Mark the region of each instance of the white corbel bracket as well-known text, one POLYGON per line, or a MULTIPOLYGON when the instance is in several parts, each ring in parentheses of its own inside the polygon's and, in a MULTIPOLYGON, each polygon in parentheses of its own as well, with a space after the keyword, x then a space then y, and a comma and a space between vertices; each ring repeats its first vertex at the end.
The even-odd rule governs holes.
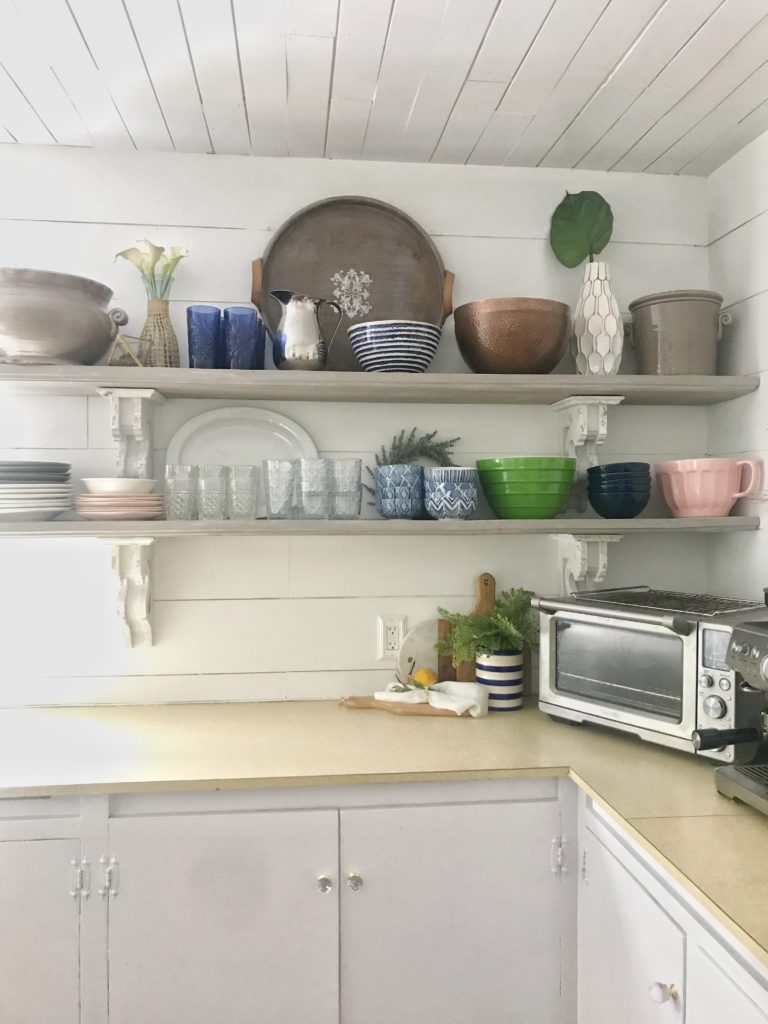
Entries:
POLYGON ((552 534, 553 538, 558 542, 559 556, 562 568, 563 590, 565 595, 590 590, 605 579, 608 566, 608 544, 622 540, 621 536, 613 535, 590 535, 552 534))
POLYGON ((114 541, 112 553, 112 565, 118 579, 118 614, 123 626, 125 642, 128 647, 151 646, 153 642, 152 627, 152 562, 154 538, 135 537, 114 541))
POLYGON ((122 477, 151 478, 153 474, 153 406, 164 401, 164 396, 154 389, 120 388, 99 388, 99 394, 109 399, 111 406, 111 432, 119 447, 117 465, 117 474, 122 477))
POLYGON ((563 451, 565 455, 576 459, 576 470, 568 504, 569 508, 582 512, 586 510, 586 469, 598 464, 597 448, 606 442, 608 425, 608 408, 620 404, 625 396, 573 396, 560 401, 551 406, 552 411, 559 412, 563 437, 563 451))

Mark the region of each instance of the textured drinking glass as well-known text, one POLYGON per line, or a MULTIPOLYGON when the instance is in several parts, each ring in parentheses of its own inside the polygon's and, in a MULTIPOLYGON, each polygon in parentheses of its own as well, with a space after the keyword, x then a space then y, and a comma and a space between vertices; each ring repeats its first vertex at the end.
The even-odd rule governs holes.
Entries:
POLYGON ((170 465, 165 468, 166 515, 168 519, 183 520, 197 520, 197 496, 196 485, 197 467, 189 465, 170 465))
POLYGON ((340 519, 355 518, 360 515, 362 499, 362 484, 361 477, 362 459, 331 459, 330 464, 331 490, 331 517, 340 519))
POLYGON ((238 369, 263 369, 265 354, 265 328, 257 310, 250 307, 233 307, 225 307, 223 314, 223 347, 225 368, 238 369))
POLYGON ((297 513, 300 518, 328 518, 330 514, 331 496, 331 486, 330 459, 299 459, 297 463, 297 513))
POLYGON ((216 465, 198 465, 197 484, 198 518, 202 520, 224 520, 226 513, 227 485, 227 467, 216 465))
POLYGON ((249 520, 255 517, 259 478, 259 471, 255 466, 233 465, 228 467, 229 482, 226 511, 228 520, 249 520))
POLYGON ((262 464, 262 475, 264 487, 266 513, 268 518, 291 518, 295 510, 295 496, 296 460, 265 460, 262 464))
POLYGON ((187 309, 187 319, 189 362, 191 368, 206 368, 210 369, 220 365, 221 331, 221 312, 218 307, 207 305, 189 305, 187 309))

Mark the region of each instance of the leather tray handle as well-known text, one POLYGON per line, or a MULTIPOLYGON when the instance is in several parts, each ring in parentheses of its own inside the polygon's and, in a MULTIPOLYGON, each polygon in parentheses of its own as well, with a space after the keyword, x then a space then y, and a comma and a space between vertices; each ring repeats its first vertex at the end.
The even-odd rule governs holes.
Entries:
POLYGON ((443 306, 442 310, 443 322, 453 312, 453 289, 455 277, 453 272, 447 270, 444 271, 443 290, 443 306))
POLYGON ((251 301, 261 312, 262 306, 262 288, 263 260, 260 258, 252 260, 252 282, 251 301))

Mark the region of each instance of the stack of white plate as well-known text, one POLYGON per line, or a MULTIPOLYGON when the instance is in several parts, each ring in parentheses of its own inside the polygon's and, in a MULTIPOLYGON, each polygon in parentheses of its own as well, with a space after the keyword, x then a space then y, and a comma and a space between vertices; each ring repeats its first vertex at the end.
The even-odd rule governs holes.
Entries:
POLYGON ((153 480, 125 478, 91 478, 82 480, 89 493, 79 495, 76 499, 77 512, 84 518, 94 520, 151 520, 161 518, 164 513, 164 500, 162 495, 151 493, 157 482, 153 480))
POLYGON ((71 466, 67 463, 23 461, 0 461, 0 520, 19 522, 47 521, 72 508, 70 474, 71 466))

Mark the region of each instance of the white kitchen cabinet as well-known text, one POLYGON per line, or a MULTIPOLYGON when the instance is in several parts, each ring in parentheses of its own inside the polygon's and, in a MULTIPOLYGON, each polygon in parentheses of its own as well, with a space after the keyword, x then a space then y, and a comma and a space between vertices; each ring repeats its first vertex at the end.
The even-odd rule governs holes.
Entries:
POLYGON ((0 840, 0 1021, 5 1024, 76 1024, 80 1019, 80 897, 76 890, 77 870, 70 862, 80 860, 80 842, 76 838, 0 840))
POLYGON ((689 947, 688 962, 688 980, 687 1019, 693 1024, 768 1024, 768 1001, 765 993, 724 951, 713 948, 707 949, 693 942, 689 947))
POLYGON ((358 809, 341 811, 341 1024, 422 1024, 434 1021, 443 1024, 553 1024, 560 1021, 561 915, 560 899, 561 877, 550 860, 552 842, 559 829, 559 803, 552 801, 358 809))
MULTIPOLYGON (((587 830, 583 848, 583 868, 579 894, 578 979, 579 1024, 662 1024, 683 1021, 686 937, 682 928, 636 880, 625 865, 592 833, 587 830)), ((702 1022, 689 1014, 689 1020, 697 1024, 702 1022)))
POLYGON ((109 898, 109 1024, 208 1024, 215 1020, 231 1024, 329 1024, 338 1020, 338 813, 332 809, 265 813, 191 814, 117 818, 110 821, 110 850, 117 860, 112 880, 116 895, 109 898), (330 878, 334 888, 324 893, 319 878, 330 878))

